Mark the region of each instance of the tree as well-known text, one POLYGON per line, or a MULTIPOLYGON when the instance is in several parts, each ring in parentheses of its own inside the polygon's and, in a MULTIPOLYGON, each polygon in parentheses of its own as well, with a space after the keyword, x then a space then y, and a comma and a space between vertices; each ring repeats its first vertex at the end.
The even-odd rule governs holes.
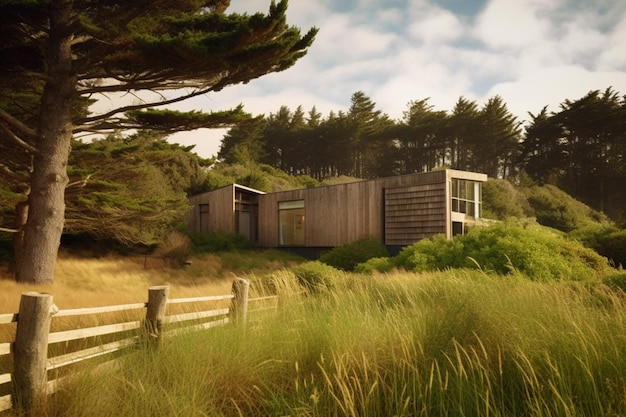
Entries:
POLYGON ((561 105, 560 112, 548 114, 545 110, 533 118, 531 125, 527 127, 526 133, 521 150, 524 169, 533 179, 541 183, 551 183, 595 208, 608 214, 617 219, 626 215, 623 210, 626 194, 623 186, 626 176, 624 157, 626 146, 626 98, 620 96, 610 87, 603 91, 591 91, 579 100, 565 100, 561 105))
POLYGON ((90 240, 113 241, 128 247, 140 245, 155 245, 169 232, 181 225, 188 209, 187 194, 201 188, 206 176, 206 167, 210 162, 191 152, 192 148, 168 143, 161 134, 144 131, 127 137, 113 135, 88 143, 73 141, 68 170, 70 183, 66 189, 65 235, 78 236, 87 236, 90 240))
POLYGON ((501 97, 496 96, 489 99, 481 110, 480 116, 482 134, 474 145, 475 160, 472 168, 477 171, 485 173, 493 178, 508 178, 514 171, 513 163, 517 158, 517 153, 521 136, 520 124, 515 116, 510 113, 501 97))
POLYGON ((169 132, 202 127, 224 127, 243 117, 241 109, 211 113, 179 113, 152 109, 219 90, 230 85, 246 82, 269 73, 287 69, 306 53, 318 30, 314 28, 302 36, 299 30, 286 24, 287 1, 272 2, 268 14, 225 14, 229 0, 92 1, 86 0, 0 0, 0 67, 2 95, 10 91, 11 102, 0 101, 0 132, 3 141, 10 142, 17 158, 26 152, 28 168, 17 173, 5 166, 17 183, 27 172, 27 215, 14 228, 23 233, 23 246, 16 249, 16 281, 42 284, 53 282, 55 260, 64 223, 65 189, 69 180, 66 172, 72 137, 77 134, 150 127, 169 132), (140 98, 136 103, 96 114, 88 114, 85 110, 93 97, 129 92, 140 98), (144 92, 157 92, 158 98, 148 102, 144 92))
POLYGON ((475 156, 472 151, 474 144, 478 142, 480 134, 480 112, 475 101, 470 101, 461 96, 456 103, 449 119, 449 123, 450 129, 447 146, 449 157, 449 163, 452 168, 463 170, 470 170, 475 156))
POLYGON ((449 118, 444 111, 435 111, 427 99, 411 101, 407 105, 407 109, 403 114, 403 118, 398 125, 399 152, 398 153, 401 166, 401 173, 425 172, 445 163, 446 147, 445 149, 446 127, 449 118))

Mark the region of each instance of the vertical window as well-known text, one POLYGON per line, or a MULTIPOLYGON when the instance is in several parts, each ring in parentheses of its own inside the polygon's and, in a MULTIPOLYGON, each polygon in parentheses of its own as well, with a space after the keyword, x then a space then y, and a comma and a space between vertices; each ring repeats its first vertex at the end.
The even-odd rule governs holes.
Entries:
POLYGON ((302 246, 305 244, 304 233, 304 223, 305 219, 304 206, 304 200, 293 200, 295 201, 278 202, 279 232, 279 245, 284 246, 302 246))
POLYGON ((473 217, 481 217, 482 203, 481 205, 482 195, 482 187, 480 182, 456 179, 452 179, 452 211, 466 214, 473 217))

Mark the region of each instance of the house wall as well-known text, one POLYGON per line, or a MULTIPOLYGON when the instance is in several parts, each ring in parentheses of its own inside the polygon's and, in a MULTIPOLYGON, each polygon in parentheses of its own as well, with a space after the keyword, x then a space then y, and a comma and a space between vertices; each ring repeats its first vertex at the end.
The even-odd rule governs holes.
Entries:
POLYGON ((236 233, 235 218, 234 212, 235 208, 234 193, 235 185, 230 185, 225 187, 191 197, 188 200, 192 208, 187 216, 187 221, 191 231, 203 233, 222 232, 236 233), (205 214, 201 214, 201 205, 208 205, 208 216, 205 214))
MULTIPOLYGON (((452 178, 482 182, 487 180, 487 175, 453 170, 439 170, 434 172, 411 174, 360 182, 258 195, 258 247, 279 247, 279 221, 278 208, 280 202, 304 200, 304 247, 315 248, 328 248, 338 246, 362 238, 374 238, 390 246, 400 247, 439 233, 452 237, 451 188, 452 178)), ((188 220, 191 230, 204 233, 219 231, 235 233, 237 229, 235 222, 235 188, 242 186, 233 185, 192 197, 188 201, 193 207, 188 216, 188 220), (209 214, 201 216, 199 207, 208 204, 209 214)), ((455 221, 464 221, 465 215, 455 214, 455 221)))
POLYGON ((391 245, 404 245, 437 233, 448 233, 449 214, 447 191, 448 176, 450 169, 425 173, 413 174, 331 186, 280 192, 259 196, 259 245, 263 247, 278 247, 278 203, 282 201, 304 200, 305 212, 305 247, 333 247, 359 239, 371 237, 391 245), (405 224, 414 211, 408 204, 402 205, 403 198, 409 204, 411 199, 420 206, 419 220, 425 222, 418 229, 410 230, 405 224), (398 204, 385 206, 385 192, 395 197, 398 204), (393 210, 395 219, 385 221, 385 210, 393 210), (390 227, 395 230, 386 235, 385 230, 390 227), (417 195, 425 191, 423 196, 417 195))

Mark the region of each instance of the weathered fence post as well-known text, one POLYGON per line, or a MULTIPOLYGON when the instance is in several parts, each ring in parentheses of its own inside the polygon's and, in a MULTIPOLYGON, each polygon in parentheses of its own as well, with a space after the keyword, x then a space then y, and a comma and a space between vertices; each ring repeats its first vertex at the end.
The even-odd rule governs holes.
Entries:
POLYGON ((162 327, 165 316, 166 306, 169 290, 169 286, 155 286, 149 288, 149 290, 145 326, 148 340, 153 346, 157 346, 161 340, 162 332, 162 327))
POLYGON ((12 405, 18 412, 28 416, 38 414, 36 409, 43 403, 47 395, 47 373, 46 366, 47 362, 48 338, 51 318, 58 310, 53 303, 53 296, 49 294, 36 292, 27 292, 22 294, 20 302, 16 334, 14 345, 14 365, 12 405))
POLYGON ((248 298, 250 282, 248 280, 241 278, 236 278, 232 285, 232 293, 233 295, 231 313, 234 320, 244 326, 245 326, 247 320, 248 298))

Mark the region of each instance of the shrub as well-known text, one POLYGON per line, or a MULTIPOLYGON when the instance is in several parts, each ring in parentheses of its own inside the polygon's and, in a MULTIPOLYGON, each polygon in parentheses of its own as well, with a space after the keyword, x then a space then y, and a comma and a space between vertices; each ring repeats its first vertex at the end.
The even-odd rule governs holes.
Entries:
POLYGON ((612 261, 613 264, 617 267, 621 266, 626 268, 626 230, 622 230, 618 231, 615 231, 599 239, 599 243, 598 252, 612 261))
POLYGON ((372 258, 390 256, 387 248, 380 242, 374 239, 367 238, 354 241, 334 248, 327 253, 321 256, 319 260, 323 263, 345 271, 353 271, 357 265, 372 258))
POLYGON ((172 266, 177 267, 181 267, 185 265, 191 253, 191 248, 192 246, 190 238, 186 235, 175 231, 168 234, 164 240, 154 252, 154 256, 162 258, 168 262, 172 266))
POLYGON ((363 263, 357 265, 354 270, 355 273, 371 274, 375 272, 381 272, 383 273, 392 271, 396 267, 394 263, 391 258, 387 257, 375 257, 377 258, 372 258, 363 263))
POLYGON ((197 233, 191 235, 191 240, 194 246, 194 251, 197 253, 204 253, 228 251, 249 249, 250 243, 246 237, 235 233, 219 232, 215 232, 213 233, 205 234, 197 233))
POLYGON ((430 239, 423 239, 403 249, 395 259, 394 265, 407 270, 421 272, 426 271, 441 270, 449 268, 457 268, 465 266, 465 257, 463 253, 463 245, 458 239, 454 240, 447 239, 442 235, 438 235, 430 239))
POLYGON ((312 293, 326 291, 335 287, 337 279, 341 276, 341 272, 334 268, 319 261, 311 261, 299 265, 294 268, 293 272, 297 278, 300 285, 312 293))
POLYGON ((603 279, 603 283, 607 285, 612 288, 616 288, 626 293, 626 272, 621 272, 612 274, 603 279))
POLYGON ((529 226, 523 227, 507 223, 502 223, 493 226, 474 228, 466 235, 456 237, 450 241, 441 235, 420 241, 403 249, 398 255, 387 263, 379 264, 384 269, 377 269, 377 264, 373 262, 366 266, 371 270, 383 270, 394 266, 405 270, 421 272, 457 268, 478 268, 504 275, 517 272, 537 281, 566 280, 583 280, 601 277, 610 271, 606 259, 577 242, 568 240, 539 226, 529 226))
POLYGON ((590 223, 582 227, 573 231, 568 234, 569 238, 580 242, 585 246, 594 250, 601 255, 608 258, 615 267, 626 266, 626 230, 620 230, 610 224, 604 223, 590 223))
POLYGON ((535 186, 523 189, 528 197, 528 202, 534 212, 534 216, 540 224, 566 232, 582 227, 590 222, 603 223, 607 222, 606 216, 592 209, 563 191, 552 185, 546 185, 541 187, 535 186))
POLYGON ((519 217, 517 218, 527 217, 532 210, 525 196, 518 187, 506 180, 489 178, 489 180, 482 185, 483 191, 482 195, 483 199, 483 217, 491 219, 504 220, 511 217, 519 217))

